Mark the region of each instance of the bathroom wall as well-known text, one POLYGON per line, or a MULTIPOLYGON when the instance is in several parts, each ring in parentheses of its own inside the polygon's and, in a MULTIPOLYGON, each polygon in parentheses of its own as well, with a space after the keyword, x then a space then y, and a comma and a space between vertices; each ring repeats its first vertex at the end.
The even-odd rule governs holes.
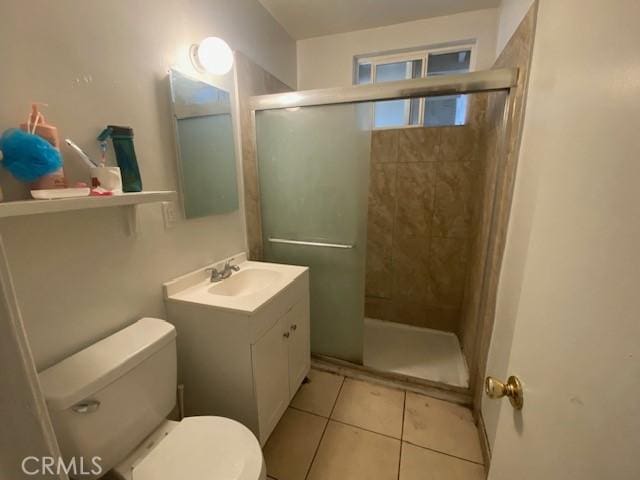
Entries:
POLYGON ((478 127, 484 114, 484 97, 475 94, 471 100, 467 124, 462 126, 376 130, 372 132, 369 205, 368 214, 365 315, 368 317, 458 333, 461 318, 470 254, 475 197, 479 186, 476 181, 481 140, 478 127))
POLYGON ((475 70, 489 69, 495 59, 497 23, 498 9, 484 9, 452 15, 425 19, 393 25, 301 40, 297 42, 298 90, 345 86, 353 85, 353 61, 355 55, 372 54, 396 50, 413 49, 465 41, 476 41, 476 51, 475 70))
POLYGON ((293 89, 265 70, 242 53, 236 51, 236 89, 239 107, 239 118, 242 158, 242 172, 244 187, 244 199, 248 250, 250 259, 259 260, 263 259, 263 252, 260 201, 257 156, 255 141, 255 133, 252 115, 249 106, 250 96, 285 92, 293 89))
POLYGON ((498 10, 498 25, 496 47, 496 58, 503 51, 506 45, 528 12, 535 0, 502 0, 498 10))
MULTIPOLYGON (((56 457, 60 454, 43 398, 41 394, 19 307, 16 301, 11 277, 6 259, 3 241, 0 236, 0 366, 0 383, 2 387, 0 394, 0 470, 0 478, 16 480, 33 477, 22 471, 22 460, 28 456, 56 457)), ((38 474, 38 478, 69 480, 62 471, 59 475, 38 474)), ((29 464, 28 469, 33 472, 34 464, 29 464)))
MULTIPOLYGON (((96 156, 95 135, 107 123, 132 125, 144 184, 147 190, 177 189, 176 168, 167 76, 170 65, 185 65, 188 46, 208 35, 220 35, 235 49, 241 50, 286 83, 296 83, 295 43, 256 0, 166 0, 161 7, 151 0, 98 2, 63 0, 55 2, 9 2, 3 5, 0 38, 1 92, 0 129, 11 127, 25 120, 31 100, 47 102, 46 118, 59 127, 62 138, 69 137, 96 156)), ((37 366, 40 370, 143 316, 165 316, 160 283, 173 277, 245 249, 244 219, 241 212, 179 222, 172 230, 164 229, 160 205, 141 206, 139 236, 128 237, 124 212, 115 208, 6 219, 0 222, 19 301, 37 366)), ((72 179, 88 179, 85 171, 68 150, 62 150, 72 179)), ((2 171, 0 182, 7 198, 16 198, 27 194, 2 171)), ((233 88, 233 76, 213 79, 233 88)))

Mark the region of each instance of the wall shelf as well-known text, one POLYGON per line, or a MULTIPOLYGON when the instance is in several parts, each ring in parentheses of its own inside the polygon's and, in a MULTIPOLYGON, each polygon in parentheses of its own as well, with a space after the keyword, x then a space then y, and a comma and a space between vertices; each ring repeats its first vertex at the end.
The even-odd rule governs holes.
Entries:
POLYGON ((135 235, 137 231, 137 205, 148 203, 155 203, 176 200, 176 191, 144 191, 135 193, 124 193, 120 195, 106 196, 93 196, 57 199, 45 200, 31 200, 0 202, 0 218, 32 215, 98 208, 115 207, 128 207, 128 219, 130 234, 135 235))

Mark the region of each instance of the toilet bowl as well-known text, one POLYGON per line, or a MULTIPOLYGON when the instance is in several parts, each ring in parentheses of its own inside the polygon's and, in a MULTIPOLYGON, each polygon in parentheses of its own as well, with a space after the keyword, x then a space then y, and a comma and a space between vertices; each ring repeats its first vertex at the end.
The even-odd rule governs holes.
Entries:
POLYGON ((253 433, 238 422, 224 417, 204 416, 200 417, 187 417, 180 422, 166 421, 153 433, 126 459, 113 469, 113 477, 126 480, 220 479, 247 480, 266 479, 266 469, 260 447, 253 433))
POLYGON ((94 344, 40 373, 40 381, 64 461, 88 464, 97 462, 100 471, 70 472, 70 478, 95 479, 108 473, 108 477, 129 480, 266 480, 266 471, 260 446, 254 434, 242 424, 227 418, 211 416, 188 417, 177 423, 166 418, 176 404, 176 334, 173 326, 161 319, 143 318, 132 325, 94 344))

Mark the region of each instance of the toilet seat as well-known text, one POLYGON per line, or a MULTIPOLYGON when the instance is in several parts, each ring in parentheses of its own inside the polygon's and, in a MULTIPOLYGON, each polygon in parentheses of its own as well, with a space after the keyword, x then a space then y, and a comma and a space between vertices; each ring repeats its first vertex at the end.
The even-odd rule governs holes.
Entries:
POLYGON ((203 416, 185 418, 138 464, 133 469, 132 476, 133 480, 258 480, 266 477, 263 458, 259 443, 251 431, 236 421, 224 417, 203 416))

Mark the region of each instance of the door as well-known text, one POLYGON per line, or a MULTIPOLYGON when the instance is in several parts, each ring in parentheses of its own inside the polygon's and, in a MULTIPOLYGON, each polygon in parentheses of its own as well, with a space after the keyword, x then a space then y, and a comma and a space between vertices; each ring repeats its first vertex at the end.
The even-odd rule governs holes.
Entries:
POLYGON ((256 400, 257 404, 260 439, 261 444, 264 444, 289 404, 289 361, 288 346, 289 326, 284 316, 264 335, 251 348, 256 400))
POLYGON ((289 341, 289 393, 291 399, 294 396, 310 368, 309 308, 309 297, 305 296, 303 299, 293 306, 286 316, 290 334, 289 341))
POLYGON ((255 112, 264 250, 265 261, 309 266, 311 298, 311 350, 315 353, 331 356, 358 363, 362 361, 366 227, 370 148, 371 103, 305 107, 255 112))
POLYGON ((541 0, 518 176, 498 298, 496 323, 487 374, 498 376, 516 374, 524 383, 524 409, 515 412, 507 401, 483 399, 483 412, 489 402, 499 402, 500 410, 496 425, 487 424, 488 434, 495 427, 493 456, 488 479, 549 480, 630 480, 640 478, 640 150, 637 131, 640 124, 640 98, 638 82, 640 31, 636 23, 640 15, 640 3, 634 0, 603 2, 599 0, 541 0))

